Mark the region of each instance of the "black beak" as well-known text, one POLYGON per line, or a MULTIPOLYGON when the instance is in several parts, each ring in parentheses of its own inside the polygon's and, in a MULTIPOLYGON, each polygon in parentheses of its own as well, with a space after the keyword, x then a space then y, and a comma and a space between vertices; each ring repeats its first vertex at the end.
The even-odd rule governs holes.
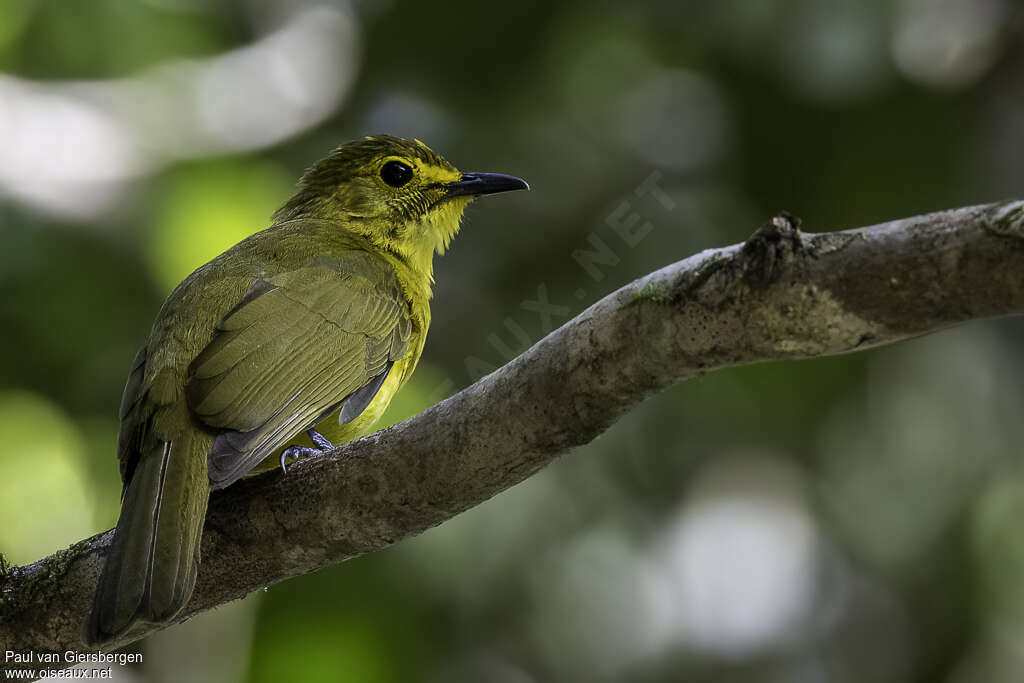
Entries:
POLYGON ((517 190, 529 190, 529 185, 523 180, 514 176, 498 173, 472 172, 463 174, 461 180, 445 185, 446 193, 445 198, 468 195, 475 196, 517 190))

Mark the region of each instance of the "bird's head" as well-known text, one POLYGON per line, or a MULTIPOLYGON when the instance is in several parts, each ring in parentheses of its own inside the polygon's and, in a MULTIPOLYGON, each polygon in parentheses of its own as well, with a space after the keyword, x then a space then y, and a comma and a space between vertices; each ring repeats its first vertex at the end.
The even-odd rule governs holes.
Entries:
POLYGON ((464 209, 476 196, 528 188, 527 183, 517 177, 496 173, 463 173, 420 141, 379 135, 343 145, 309 169, 301 179, 297 193, 274 215, 277 222, 301 218, 332 220, 359 234, 381 248, 400 255, 429 274, 433 253, 442 253, 458 231, 464 209))

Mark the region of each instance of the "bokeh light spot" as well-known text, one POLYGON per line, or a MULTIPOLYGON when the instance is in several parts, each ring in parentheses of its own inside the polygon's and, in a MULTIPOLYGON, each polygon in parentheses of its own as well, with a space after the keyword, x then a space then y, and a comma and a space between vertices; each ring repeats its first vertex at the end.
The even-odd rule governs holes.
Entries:
POLYGON ((24 564, 38 559, 88 536, 91 532, 92 507, 82 466, 79 435, 70 419, 56 406, 40 396, 26 392, 8 391, 0 394, 0 477, 4 482, 4 495, 0 497, 0 551, 14 564, 24 564))
POLYGON ((150 265, 157 281, 169 291, 193 270, 246 237, 269 226, 272 214, 284 201, 290 193, 292 182, 287 173, 267 162, 238 163, 226 161, 187 167, 172 174, 158 208, 148 247, 150 265))

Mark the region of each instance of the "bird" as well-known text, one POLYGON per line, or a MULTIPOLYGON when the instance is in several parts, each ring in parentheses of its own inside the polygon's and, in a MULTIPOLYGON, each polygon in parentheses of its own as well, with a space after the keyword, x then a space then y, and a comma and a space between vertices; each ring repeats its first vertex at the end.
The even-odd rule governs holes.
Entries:
POLYGON ((481 195, 530 189, 524 179, 500 173, 462 172, 419 140, 377 135, 342 145, 304 172, 292 197, 272 216, 270 226, 246 238, 191 273, 170 294, 158 312, 144 345, 133 360, 120 405, 117 451, 123 488, 120 514, 85 626, 85 641, 96 646, 146 625, 172 621, 189 602, 200 566, 200 543, 210 491, 229 486, 244 476, 272 469, 292 457, 313 457, 368 432, 418 364, 430 323, 434 254, 443 254, 459 231, 465 207, 481 195))

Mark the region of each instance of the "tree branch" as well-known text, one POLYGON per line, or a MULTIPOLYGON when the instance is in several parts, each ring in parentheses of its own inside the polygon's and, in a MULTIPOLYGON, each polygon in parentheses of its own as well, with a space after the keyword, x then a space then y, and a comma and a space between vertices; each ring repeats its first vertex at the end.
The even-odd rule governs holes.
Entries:
MULTIPOLYGON (((202 544, 203 559, 194 597, 177 621, 276 582, 379 549, 438 524, 520 482, 572 448, 589 442, 646 396, 709 370, 748 363, 839 354, 890 343, 973 319, 1024 312, 1024 202, 1016 201, 953 210, 850 231, 813 235, 799 232, 787 216, 778 216, 743 244, 706 251, 647 275, 604 298, 502 368, 415 418, 337 449, 327 457, 295 464, 286 477, 276 473, 250 478, 212 496, 202 544)), ((108 531, 25 567, 0 570, 0 638, 4 649, 45 651, 84 650, 83 625, 112 532, 108 531)), ((154 626, 124 638, 119 645, 144 637, 154 626)))

